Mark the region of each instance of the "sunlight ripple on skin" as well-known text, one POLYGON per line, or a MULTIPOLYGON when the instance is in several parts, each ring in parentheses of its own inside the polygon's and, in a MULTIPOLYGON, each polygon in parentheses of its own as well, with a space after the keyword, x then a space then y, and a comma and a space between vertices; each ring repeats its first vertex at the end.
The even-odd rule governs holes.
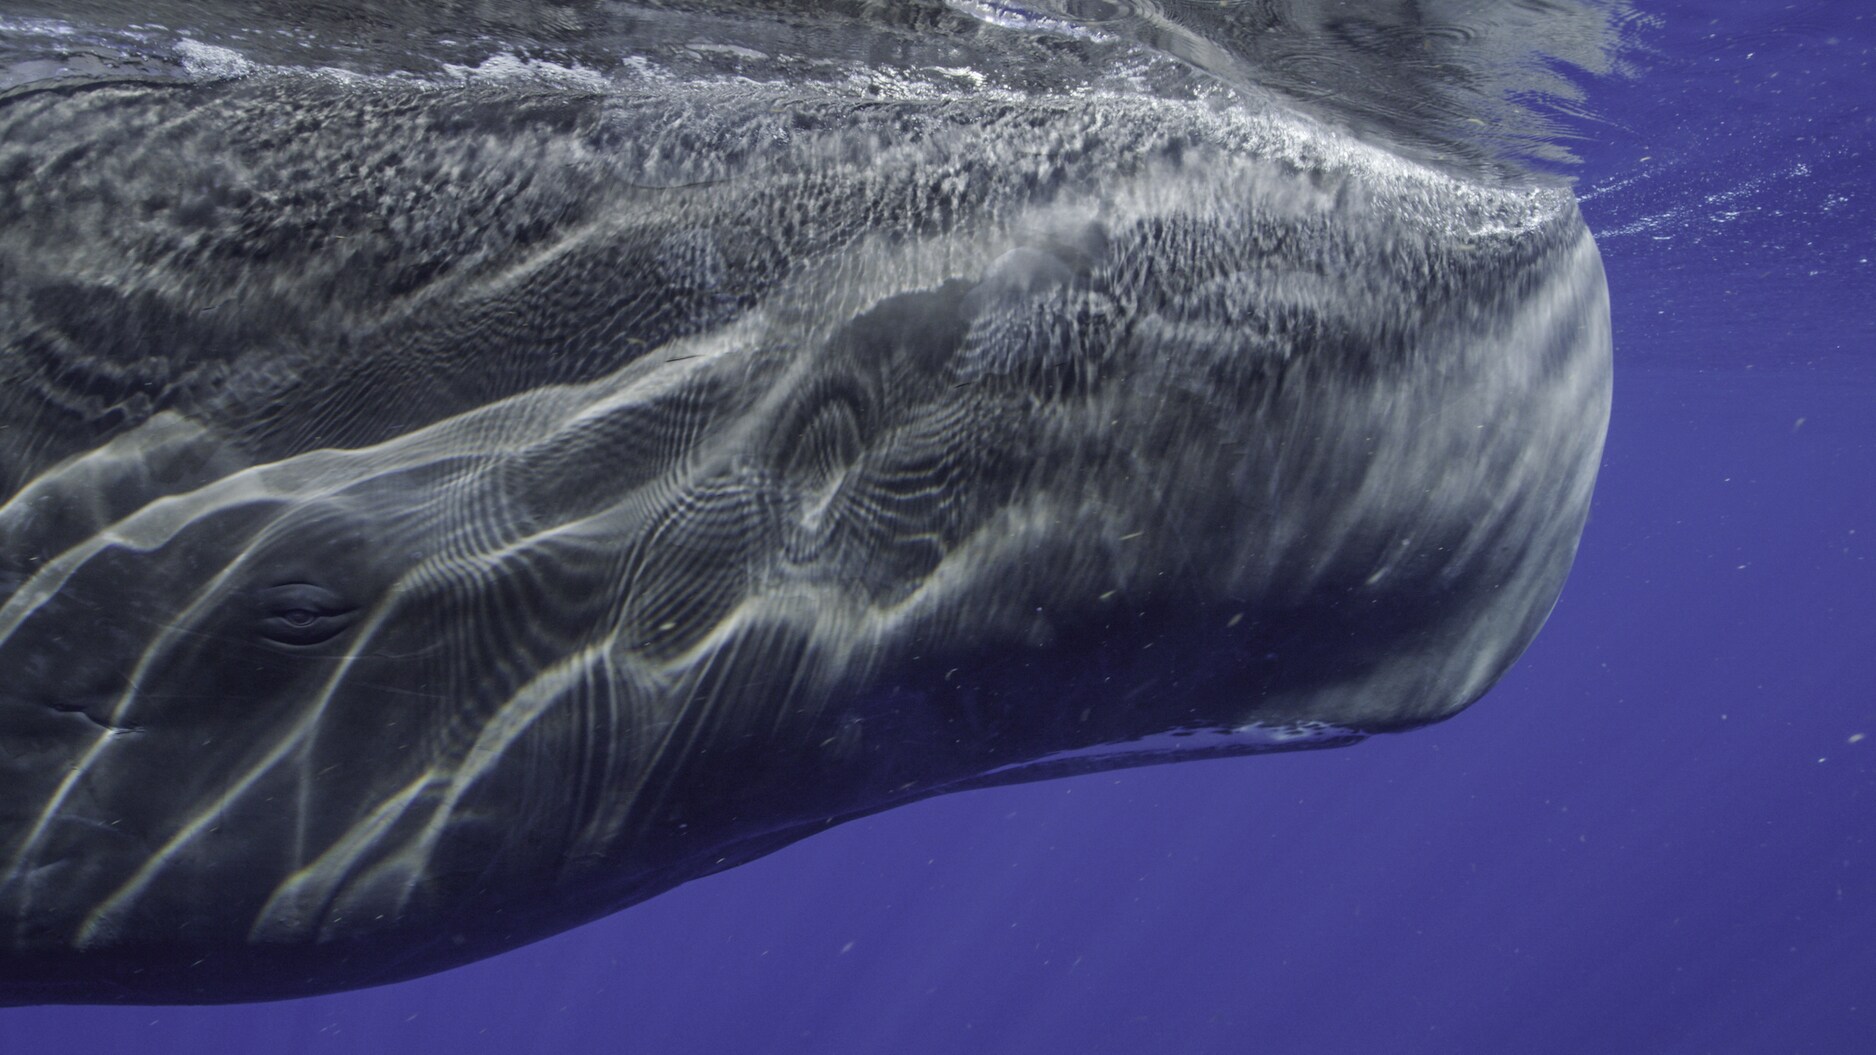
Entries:
POLYGON ((557 932, 859 816, 951 791, 1154 762, 1334 746, 1447 718, 1482 695, 1537 631, 1568 572, 1594 480, 1609 401, 1608 303, 1599 257, 1567 190, 1427 164, 1249 90, 1142 43, 1122 13, 1088 35, 1032 18, 1019 33, 936 7, 880 38, 894 61, 780 67, 733 22, 659 11, 716 48, 644 55, 609 73, 452 54, 447 77, 326 73, 200 48, 174 81, 79 79, 1 96, 0 363, 0 1002, 260 1000, 382 983, 466 962, 557 932), (54 180, 29 161, 53 153, 84 159, 54 180))

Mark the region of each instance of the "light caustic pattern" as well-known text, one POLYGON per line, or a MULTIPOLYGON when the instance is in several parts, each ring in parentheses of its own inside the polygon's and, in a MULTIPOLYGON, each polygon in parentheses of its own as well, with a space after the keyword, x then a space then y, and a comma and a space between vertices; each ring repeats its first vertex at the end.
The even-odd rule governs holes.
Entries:
POLYGON ((1114 80, 1047 92, 989 85, 959 96, 952 68, 815 82, 683 77, 641 62, 609 81, 504 67, 454 85, 245 66, 235 79, 20 93, 0 106, 0 140, 16 161, 0 228, 6 383, 0 390, 0 670, 0 935, 9 986, 50 999, 100 998, 77 979, 108 959, 120 990, 151 999, 224 999, 340 988, 437 968, 552 932, 853 816, 948 789, 1171 758, 1327 744, 1445 717, 1480 694, 1537 629, 1574 553, 1608 410, 1608 314, 1598 258, 1566 192, 1476 184, 1414 165, 1304 121, 1241 108, 1141 57, 1114 80), (219 966, 210 989, 177 971, 206 957, 219 966), (401 957, 375 975, 356 964, 389 948, 401 957), (57 143, 66 168, 35 168, 57 143))

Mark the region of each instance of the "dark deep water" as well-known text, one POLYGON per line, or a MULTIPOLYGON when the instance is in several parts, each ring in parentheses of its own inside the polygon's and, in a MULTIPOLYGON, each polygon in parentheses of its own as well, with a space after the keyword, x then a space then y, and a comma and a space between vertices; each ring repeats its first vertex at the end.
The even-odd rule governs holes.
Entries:
POLYGON ((1615 314, 1618 399, 1590 526, 1565 597, 1531 650, 1481 705, 1443 725, 1342 750, 1142 769, 941 798, 842 827, 582 929, 455 972, 379 990, 245 1008, 24 1008, 0 1012, 0 1049, 96 1051, 705 1052, 1856 1052, 1876 1036, 1876 843, 1876 660, 1869 645, 1876 622, 1876 363, 1868 98, 1876 20, 1847 3, 1763 4, 1644 3, 1632 79, 1584 79, 1588 118, 1570 121, 1584 211, 1603 248, 1615 314))

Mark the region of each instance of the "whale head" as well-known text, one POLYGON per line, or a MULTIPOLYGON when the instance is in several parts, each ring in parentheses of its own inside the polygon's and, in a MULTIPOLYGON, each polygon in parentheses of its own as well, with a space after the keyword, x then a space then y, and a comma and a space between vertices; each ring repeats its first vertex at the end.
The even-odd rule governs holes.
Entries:
POLYGON ((1608 309, 1599 258, 1567 192, 1482 188, 1298 126, 1182 98, 876 99, 740 83, 626 99, 565 87, 452 92, 284 75, 186 88, 114 85, 0 102, 13 143, 50 129, 135 160, 118 181, 182 172, 213 201, 151 206, 162 222, 126 227, 60 182, 21 177, 19 192, 62 236, 0 245, 27 292, 9 318, 0 416, 0 942, 0 1000, 208 1002, 298 995, 404 979, 537 939, 851 818, 944 791, 1147 762, 1336 744, 1446 718, 1481 695, 1533 636, 1562 586, 1586 512, 1608 408, 1608 309), (335 195, 314 163, 378 146, 365 205, 335 195), (305 140, 267 139, 277 113, 307 115, 305 140), (328 211, 282 235, 280 210, 308 200, 328 211))

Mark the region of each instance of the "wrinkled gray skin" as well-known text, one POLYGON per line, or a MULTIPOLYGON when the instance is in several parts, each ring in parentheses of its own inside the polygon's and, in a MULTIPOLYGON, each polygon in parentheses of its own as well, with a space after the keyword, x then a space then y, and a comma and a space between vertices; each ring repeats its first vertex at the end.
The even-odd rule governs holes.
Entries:
POLYGON ((209 1002, 282 997, 382 983, 462 963, 578 924, 848 819, 948 790, 1169 759, 1333 744, 1446 718, 1479 696, 1529 641, 1560 591, 1584 519, 1608 411, 1610 338, 1598 255, 1567 192, 1487 189, 1408 165, 1315 127, 1179 94, 941 92, 947 74, 897 96, 828 84, 476 78, 449 87, 266 71, 215 83, 61 82, 0 97, 0 1001, 209 1002))

